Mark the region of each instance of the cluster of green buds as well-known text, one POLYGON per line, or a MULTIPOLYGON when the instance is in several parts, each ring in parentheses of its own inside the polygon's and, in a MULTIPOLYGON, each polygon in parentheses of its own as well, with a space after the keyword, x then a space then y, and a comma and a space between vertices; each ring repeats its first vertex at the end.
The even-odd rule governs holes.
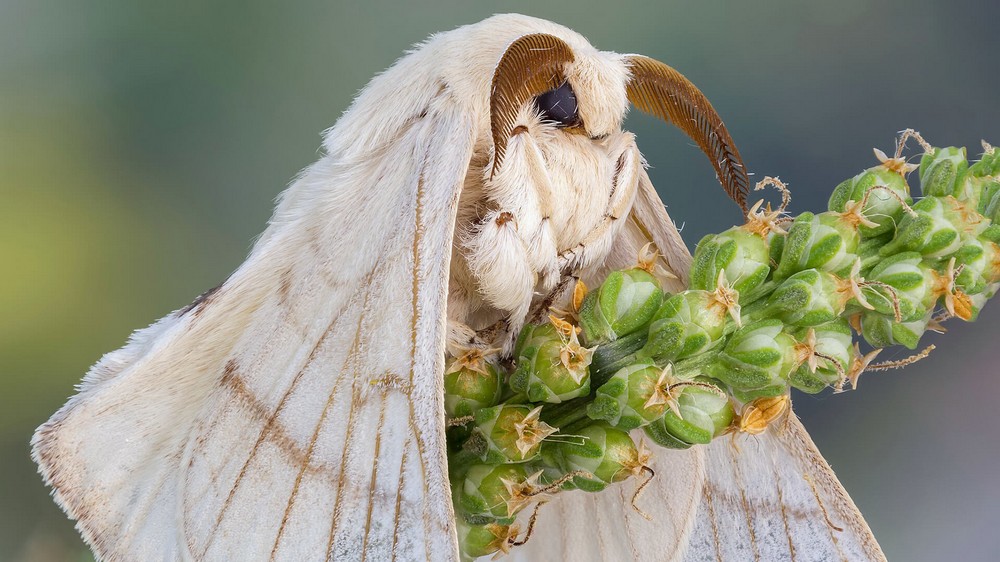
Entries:
POLYGON ((501 358, 497 349, 450 349, 444 385, 448 420, 449 466, 463 558, 505 553, 528 538, 539 506, 554 494, 574 489, 594 493, 632 477, 653 477, 646 440, 666 448, 683 449, 729 434, 762 432, 788 412, 791 387, 810 394, 856 384, 865 369, 896 367, 901 362, 872 364, 880 349, 894 344, 916 349, 923 334, 951 316, 971 322, 1000 286, 1000 152, 985 144, 982 159, 969 164, 964 148, 933 148, 910 130, 899 141, 893 158, 876 149, 878 164, 835 187, 826 211, 787 217, 788 191, 771 177, 756 186, 775 185, 783 192, 782 205, 774 210, 759 203, 750 210, 745 224, 702 239, 694 253, 688 289, 671 295, 663 290, 647 249, 634 268, 611 272, 593 291, 578 282, 569 311, 521 329, 512 356, 501 358), (900 153, 909 136, 916 136, 924 150, 919 166, 907 163, 900 153), (906 176, 918 168, 922 196, 915 202, 906 176), (519 514, 534 505, 524 533, 519 514), (874 349, 863 354, 860 341, 874 349))

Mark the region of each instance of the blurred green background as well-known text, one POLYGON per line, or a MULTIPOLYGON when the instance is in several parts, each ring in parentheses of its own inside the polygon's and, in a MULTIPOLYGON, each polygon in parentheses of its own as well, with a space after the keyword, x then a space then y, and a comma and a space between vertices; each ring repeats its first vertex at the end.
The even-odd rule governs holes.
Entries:
MULTIPOLYGON (((678 68, 703 89, 726 121, 751 171, 788 180, 795 194, 792 212, 821 209, 834 184, 873 164, 873 145, 890 152, 895 131, 914 126, 936 145, 967 145, 975 155, 984 136, 1000 145, 999 3, 858 0, 721 2, 664 1, 568 2, 512 1, 486 6, 460 1, 399 5, 387 2, 213 2, 0 0, 0 482, 0 560, 37 561, 88 560, 89 554, 45 490, 28 457, 28 437, 73 391, 73 386, 100 355, 120 346, 132 329, 142 327, 216 284, 238 265, 271 212, 273 199, 295 172, 315 159, 321 130, 332 124, 367 80, 428 34, 479 20, 497 11, 517 11, 558 21, 583 33, 599 48, 648 54, 678 68)), ((871 525, 891 560, 996 560, 1000 551, 1000 487, 995 479, 1000 465, 997 353, 1000 305, 993 304, 975 325, 954 325, 931 358, 902 372, 865 375, 858 392, 814 397, 796 394, 796 409, 871 525)), ((718 187, 706 159, 681 134, 644 116, 629 117, 656 183, 689 244, 741 220, 718 187)))

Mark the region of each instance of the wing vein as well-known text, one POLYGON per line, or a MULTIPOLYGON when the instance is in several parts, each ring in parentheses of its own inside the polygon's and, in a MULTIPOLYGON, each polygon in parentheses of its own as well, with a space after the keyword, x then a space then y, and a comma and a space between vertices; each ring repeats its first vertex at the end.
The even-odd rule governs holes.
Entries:
POLYGON ((368 500, 364 537, 362 545, 362 562, 366 559, 368 542, 371 524, 374 500, 376 479, 378 475, 380 452, 383 424, 384 424, 386 406, 384 397, 377 426, 374 447, 374 460, 370 477, 368 500))
POLYGON ((834 525, 814 483, 807 473, 802 475, 809 486, 820 510, 823 514, 825 525, 833 545, 835 546, 841 559, 847 561, 840 547, 839 542, 833 530, 840 528, 834 525))
POLYGON ((347 360, 342 367, 342 372, 346 371, 349 362, 353 374, 352 391, 348 421, 345 430, 344 449, 337 477, 338 481, 337 486, 336 498, 331 520, 331 524, 326 553, 326 560, 330 559, 336 533, 339 529, 339 521, 343 511, 341 504, 345 479, 344 474, 347 461, 350 457, 350 448, 355 441, 350 438, 354 432, 356 421, 355 414, 360 398, 358 386, 358 357, 360 345, 360 336, 364 327, 364 321, 368 308, 368 303, 371 292, 366 290, 354 337, 347 360))
MULTIPOLYGON (((421 168, 417 180, 417 186, 415 197, 414 230, 412 248, 412 279, 411 312, 411 366, 409 376, 409 388, 413 387, 416 370, 417 336, 418 332, 420 286, 421 250, 425 228, 423 214, 424 184, 424 169, 421 168)), ((412 399, 409 403, 410 425, 415 437, 415 444, 418 450, 418 458, 421 465, 420 473, 426 487, 426 473, 424 469, 425 451, 422 434, 413 422, 415 414, 412 399)), ((431 523, 427 513, 428 502, 425 495, 423 517, 426 537, 431 537, 431 523)), ((429 548, 429 541, 424 540, 425 554, 428 560, 432 558, 429 548)))
MULTIPOLYGON (((205 556, 212 544, 217 534, 218 529, 228 510, 237 491, 246 475, 248 469, 262 443, 272 431, 283 408, 308 367, 315 358, 320 348, 340 319, 346 307, 342 307, 333 318, 325 331, 314 346, 304 364, 298 371, 289 386, 284 393, 277 406, 268 418, 235 480, 206 539, 205 545, 201 554, 201 559, 205 556)), ((226 366, 227 375, 232 370, 229 380, 230 384, 238 384, 246 390, 244 384, 235 368, 235 361, 230 359, 226 366)), ((223 384, 227 382, 227 377, 223 376, 223 384)))
MULTIPOLYGON (((311 461, 315 447, 327 417, 332 409, 337 394, 346 372, 345 365, 341 369, 337 379, 332 387, 320 417, 315 426, 295 481, 277 534, 272 549, 270 559, 274 560, 296 498, 304 475, 311 461)), ((363 302, 358 324, 358 333, 360 333, 361 324, 367 308, 368 293, 366 293, 363 302)), ((357 334, 355 338, 355 346, 357 339, 357 334)), ((365 282, 362 286, 368 285, 365 282)))
POLYGON ((402 492, 405 480, 405 468, 409 450, 409 443, 405 443, 400 463, 400 472, 398 481, 395 506, 393 539, 391 553, 392 551, 392 560, 395 561, 397 554, 397 546, 399 526, 399 518, 402 496, 402 492))
MULTIPOLYGON (((635 541, 631 539, 634 536, 633 531, 633 527, 630 521, 632 514, 630 513, 622 513, 625 524, 626 531, 629 537, 628 544, 632 554, 633 560, 640 560, 641 556, 636 548, 635 541)), ((622 506, 629 505, 633 505, 630 500, 626 498, 623 484, 619 482, 618 486, 621 503, 622 506)), ((628 508, 624 508, 626 511, 628 508)))
POLYGON ((774 477, 774 481, 783 524, 785 529, 791 562, 796 562, 796 554, 788 518, 785 501, 784 501, 780 479, 780 475, 778 471, 774 457, 771 455, 771 464, 774 477))
POLYGON ((752 516, 749 503, 747 497, 741 466, 734 454, 732 464, 735 483, 740 492, 741 504, 744 514, 748 530, 751 548, 754 556, 754 560, 759 562, 760 558, 760 554, 756 539, 752 516))
POLYGON ((723 562, 721 551, 721 547, 718 529, 712 496, 710 490, 710 484, 703 485, 703 495, 708 512, 712 531, 712 536, 714 544, 717 562, 723 562))

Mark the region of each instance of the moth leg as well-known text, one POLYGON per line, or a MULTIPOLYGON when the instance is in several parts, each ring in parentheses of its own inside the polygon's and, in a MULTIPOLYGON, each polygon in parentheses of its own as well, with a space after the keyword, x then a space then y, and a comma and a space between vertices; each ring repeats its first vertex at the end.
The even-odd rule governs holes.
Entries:
POLYGON ((527 259, 538 277, 539 290, 545 292, 553 288, 560 278, 557 261, 557 248, 551 218, 553 210, 553 187, 540 150, 526 125, 514 128, 514 133, 510 139, 503 168, 491 179, 486 182, 487 196, 502 209, 511 212, 518 220, 518 235, 525 247, 527 259))
POLYGON ((617 162, 607 209, 599 222, 578 245, 559 254, 558 266, 561 272, 568 274, 582 270, 605 258, 608 254, 614 241, 618 237, 624 221, 630 212, 637 192, 640 166, 642 166, 642 160, 637 148, 633 144, 622 152, 617 162))
POLYGON ((465 323, 449 318, 447 319, 446 348, 450 353, 454 354, 452 350, 464 348, 477 347, 479 343, 476 331, 465 323))
MULTIPOLYGON (((484 199, 488 210, 464 240, 466 262, 477 283, 478 291, 489 305, 505 313, 508 319, 509 334, 518 334, 529 311, 537 290, 546 294, 559 282, 557 251, 551 222, 548 218, 551 213, 551 184, 538 148, 525 127, 517 127, 509 143, 503 166, 491 177, 486 177, 484 183, 484 199)), ((509 335, 503 347, 508 350, 513 344, 509 335)))
POLYGON ((528 312, 532 298, 536 275, 528 263, 527 250, 518 235, 518 220, 512 212, 495 209, 488 212, 477 224, 464 244, 466 260, 470 271, 477 281, 478 290, 485 301, 493 307, 507 313, 511 316, 523 318, 528 312))

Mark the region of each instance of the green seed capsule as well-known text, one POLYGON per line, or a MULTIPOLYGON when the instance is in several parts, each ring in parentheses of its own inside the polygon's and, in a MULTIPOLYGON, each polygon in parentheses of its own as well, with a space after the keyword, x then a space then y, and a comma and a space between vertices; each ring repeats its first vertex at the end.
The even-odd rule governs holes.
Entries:
POLYGON ((659 399, 667 392, 666 388, 670 383, 667 370, 657 367, 649 361, 635 364, 621 369, 597 390, 594 401, 587 408, 588 416, 595 420, 603 420, 620 429, 629 430, 643 426, 663 416, 667 406, 665 400, 659 399))
POLYGON ((476 410, 496 405, 500 399, 502 388, 502 374, 494 364, 486 360, 474 350, 470 350, 464 357, 450 359, 444 379, 445 399, 445 411, 449 417, 461 417, 470 415, 476 410))
POLYGON ((663 292, 656 278, 643 269, 634 268, 626 270, 612 271, 599 288, 587 294, 583 301, 580 311, 580 324, 583 329, 584 341, 591 346, 608 342, 637 331, 645 327, 663 300, 663 292))
POLYGON ((700 241, 695 251, 690 272, 690 289, 711 290, 716 288, 720 272, 725 270, 724 281, 741 295, 748 295, 766 280, 770 272, 769 250, 766 241, 760 236, 751 233, 740 227, 733 227, 720 234, 707 236, 700 241))
POLYGON ((711 439, 724 433, 734 420, 735 412, 727 394, 716 383, 705 377, 699 377, 694 380, 692 385, 680 387, 676 403, 676 411, 672 408, 665 413, 662 419, 662 426, 670 435, 683 442, 693 444, 708 444, 711 439))
POLYGON ((768 299, 763 315, 767 317, 776 318, 795 326, 814 326, 832 321, 844 311, 848 299, 838 289, 840 282, 839 278, 831 273, 810 269, 793 274, 779 285, 768 299))
POLYGON ((774 278, 780 280, 800 271, 811 269, 833 272, 839 272, 850 269, 856 259, 856 253, 860 239, 857 227, 851 225, 839 213, 827 212, 816 215, 806 212, 796 217, 788 232, 777 267, 774 272, 774 278))
POLYGON ((879 314, 894 318, 894 301, 898 302, 902 322, 910 322, 923 317, 933 306, 936 300, 932 290, 934 284, 933 269, 924 263, 921 255, 915 252, 906 252, 887 257, 869 272, 868 280, 883 283, 894 289, 890 291, 879 285, 872 286, 872 292, 877 294, 869 296, 868 301, 879 314))
POLYGON ((459 504, 467 514, 488 517, 507 523, 512 522, 516 512, 524 505, 514 505, 511 501, 511 483, 524 483, 528 477, 524 464, 509 464, 493 465, 479 464, 469 468, 460 484, 460 495, 459 504))
POLYGON ((782 388, 787 387, 787 377, 795 366, 795 340, 783 331, 784 324, 779 319, 766 319, 744 326, 731 335, 724 349, 708 369, 710 375, 735 389, 746 391, 762 389, 767 387, 782 388))
POLYGON ((895 345, 902 345, 912 350, 917 348, 920 339, 925 332, 930 321, 933 316, 933 312, 928 312, 921 318, 908 322, 896 323, 893 318, 873 311, 867 311, 861 314, 862 335, 867 342, 874 347, 879 348, 895 345))
POLYGON ((511 388, 517 392, 525 392, 531 402, 557 403, 589 394, 590 390, 589 366, 592 360, 594 350, 582 347, 570 325, 570 335, 563 334, 553 323, 527 326, 522 331, 515 350, 517 366, 509 381, 511 388))
POLYGON ((919 174, 921 185, 921 190, 924 196, 958 196, 962 185, 962 179, 968 167, 965 148, 948 147, 944 148, 934 148, 932 152, 924 154, 919 165, 919 174))
POLYGON ((843 319, 839 319, 810 329, 796 331, 792 335, 799 341, 806 360, 790 375, 790 382, 793 387, 808 393, 817 393, 829 386, 841 383, 851 365, 853 354, 853 342, 852 331, 847 321, 843 319))
POLYGON ((464 445, 466 449, 488 464, 516 463, 530 460, 537 456, 542 441, 557 430, 539 420, 540 407, 532 409, 529 405, 503 404, 498 406, 478 410, 475 414, 473 433, 464 445))
POLYGON ((649 337, 639 356, 651 358, 658 362, 676 361, 697 355, 709 349, 723 337, 729 311, 716 302, 711 292, 702 290, 687 290, 672 296, 666 300, 654 316, 649 328, 649 337))
POLYGON ((829 211, 844 212, 849 201, 862 202, 870 190, 871 191, 862 213, 866 219, 874 222, 875 226, 859 226, 860 235, 864 238, 873 237, 893 230, 896 223, 902 216, 904 210, 900 199, 908 204, 911 202, 909 186, 900 174, 883 166, 876 166, 865 171, 852 178, 841 183, 835 188, 828 205, 829 211), (872 191, 876 186, 884 186, 896 194, 899 199, 880 189, 872 191))
POLYGON ((585 491, 596 492, 605 489, 609 484, 627 479, 638 471, 646 461, 627 432, 613 427, 603 422, 596 422, 574 432, 582 441, 578 443, 559 442, 552 445, 557 448, 560 467, 566 474, 580 470, 588 474, 575 476, 572 484, 585 491))

